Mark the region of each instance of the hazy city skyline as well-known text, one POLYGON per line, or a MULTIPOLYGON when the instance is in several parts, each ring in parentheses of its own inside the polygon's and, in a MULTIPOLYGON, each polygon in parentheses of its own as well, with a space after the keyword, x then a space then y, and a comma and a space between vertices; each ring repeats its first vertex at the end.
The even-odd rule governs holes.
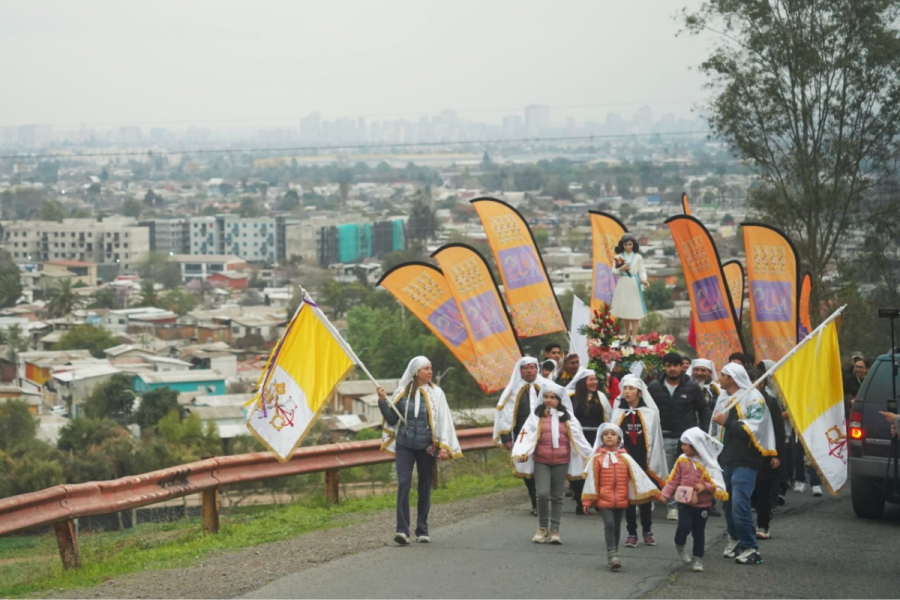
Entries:
POLYGON ((692 70, 705 56, 701 41, 676 34, 680 25, 672 18, 681 7, 696 1, 645 0, 629 3, 580 1, 563 2, 416 2, 396 0, 388 3, 338 2, 193 3, 157 2, 6 2, 0 5, 0 52, 13 59, 0 63, 0 79, 8 92, 0 97, 0 126, 40 124, 66 128, 126 125, 179 127, 205 124, 209 127, 298 125, 300 119, 318 111, 323 119, 414 120, 450 109, 469 121, 500 124, 502 117, 523 113, 528 105, 549 106, 556 126, 573 117, 579 122, 602 122, 611 111, 628 117, 647 104, 655 115, 673 114, 677 118, 694 118, 690 110, 706 97, 699 74, 692 70))

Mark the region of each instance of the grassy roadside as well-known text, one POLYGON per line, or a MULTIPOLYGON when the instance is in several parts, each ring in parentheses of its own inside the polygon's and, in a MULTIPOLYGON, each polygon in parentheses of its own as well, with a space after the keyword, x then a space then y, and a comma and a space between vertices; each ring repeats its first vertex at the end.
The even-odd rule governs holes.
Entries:
MULTIPOLYGON (((83 567, 73 571, 63 571, 53 535, 0 538, 0 598, 11 598, 94 585, 111 578, 139 571, 190 566, 212 551, 225 551, 279 541, 311 531, 349 525, 365 518, 367 513, 393 508, 396 502, 393 492, 384 495, 343 499, 339 506, 329 506, 322 495, 314 495, 292 504, 240 507, 222 516, 220 530, 217 535, 202 534, 200 520, 195 518, 166 523, 145 524, 120 532, 84 533, 78 538, 83 567)), ((475 456, 458 461, 443 472, 447 475, 444 485, 433 493, 433 503, 439 504, 458 501, 522 485, 510 475, 508 454, 490 452, 485 462, 475 456)))

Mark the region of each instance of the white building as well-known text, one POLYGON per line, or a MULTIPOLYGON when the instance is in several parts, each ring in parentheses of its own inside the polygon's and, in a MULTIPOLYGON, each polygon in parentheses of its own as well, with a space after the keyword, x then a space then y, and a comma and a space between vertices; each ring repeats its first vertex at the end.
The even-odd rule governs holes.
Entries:
POLYGON ((14 262, 22 264, 60 260, 84 261, 107 265, 117 265, 123 275, 136 270, 138 264, 150 250, 148 228, 137 226, 134 219, 123 217, 108 217, 100 221, 93 219, 64 219, 62 223, 43 221, 2 221, 3 232, 2 247, 11 253, 14 262))

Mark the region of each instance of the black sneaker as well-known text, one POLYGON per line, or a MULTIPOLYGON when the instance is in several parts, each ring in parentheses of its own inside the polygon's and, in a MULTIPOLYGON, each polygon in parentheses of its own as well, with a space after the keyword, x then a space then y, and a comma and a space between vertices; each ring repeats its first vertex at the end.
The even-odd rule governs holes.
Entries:
POLYGON ((742 552, 734 559, 737 564, 756 565, 764 563, 762 557, 757 549, 751 548, 752 549, 747 549, 742 552))

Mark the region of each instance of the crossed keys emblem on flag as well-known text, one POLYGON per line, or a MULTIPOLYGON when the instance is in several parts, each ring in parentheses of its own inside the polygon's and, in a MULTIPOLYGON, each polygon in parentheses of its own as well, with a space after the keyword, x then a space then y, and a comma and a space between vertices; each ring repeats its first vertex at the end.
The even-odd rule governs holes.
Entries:
POLYGON ((273 413, 269 424, 278 431, 287 426, 294 427, 294 422, 295 406, 289 409, 294 403, 293 398, 288 397, 285 405, 280 404, 280 397, 286 394, 286 388, 285 383, 272 381, 267 384, 260 400, 260 414, 258 418, 265 419, 269 417, 269 412, 273 413))
POLYGON ((846 463, 846 459, 845 452, 847 443, 845 434, 836 426, 833 426, 824 432, 829 445, 829 456, 833 456, 841 460, 846 463))

